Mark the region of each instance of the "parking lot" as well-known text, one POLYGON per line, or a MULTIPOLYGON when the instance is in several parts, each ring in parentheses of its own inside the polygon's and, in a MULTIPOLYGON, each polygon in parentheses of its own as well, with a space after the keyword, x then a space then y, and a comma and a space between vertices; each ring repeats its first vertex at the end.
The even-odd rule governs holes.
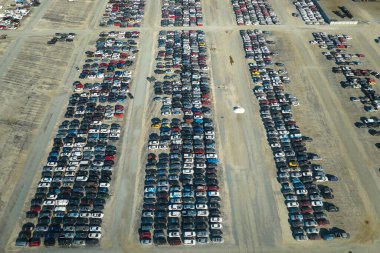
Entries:
MULTIPOLYGON (((351 239, 345 240, 296 242, 293 238, 289 227, 287 210, 277 177, 272 150, 268 144, 259 111, 259 104, 252 91, 254 87, 241 44, 241 39, 232 7, 213 8, 207 3, 203 3, 204 28, 197 28, 204 30, 210 59, 208 64, 212 98, 216 141, 220 168, 221 204, 224 243, 199 246, 178 246, 173 250, 207 252, 297 252, 314 251, 339 252, 378 252, 379 203, 375 201, 379 192, 377 149, 374 144, 378 141, 364 130, 352 126, 364 114, 360 105, 349 101, 349 96, 338 84, 342 77, 331 72, 332 64, 321 53, 321 49, 308 43, 312 32, 341 33, 351 35, 353 48, 366 55, 370 67, 378 71, 379 67, 376 57, 380 51, 370 34, 376 25, 349 27, 309 27, 293 22, 295 17, 280 15, 282 25, 266 28, 273 33, 268 39, 275 42, 275 50, 279 52, 278 61, 284 63, 291 81, 286 90, 296 97, 300 104, 292 109, 302 133, 313 138, 313 142, 307 144, 308 151, 319 155, 327 173, 339 176, 338 184, 327 183, 334 191, 333 203, 340 208, 340 212, 328 214, 332 225, 343 228, 351 234, 351 239), (245 107, 245 114, 234 114, 232 108, 237 105, 245 107), (225 18, 219 15, 219 9, 225 14, 225 18)), ((113 194, 104 213, 104 222, 101 244, 90 251, 135 252, 166 252, 172 249, 168 246, 141 246, 138 231, 140 227, 146 162, 149 151, 147 142, 150 133, 160 131, 152 129, 152 117, 173 117, 160 115, 161 103, 152 102, 154 87, 145 79, 153 75, 156 66, 157 46, 156 41, 159 36, 161 17, 159 2, 146 2, 146 16, 151 17, 142 23, 140 51, 136 64, 136 75, 132 90, 134 98, 127 110, 126 123, 120 143, 120 154, 113 185, 113 194)), ((8 179, 14 177, 18 184, 8 187, 7 198, 2 195, 2 212, 6 211, 7 215, 2 216, 0 225, 4 228, 0 241, 6 252, 15 251, 14 243, 22 226, 24 213, 30 206, 30 200, 38 183, 42 166, 50 152, 51 142, 60 124, 59 117, 66 113, 61 107, 42 104, 36 111, 46 111, 36 123, 30 133, 32 140, 24 144, 31 149, 20 147, 19 163, 9 156, 1 158, 15 166, 14 173, 10 173, 8 179)), ((102 30, 95 28, 73 30, 62 25, 62 30, 36 29, 34 36, 27 31, 19 30, 20 34, 9 32, 18 42, 12 41, 3 55, 8 57, 9 68, 0 67, 1 74, 24 85, 29 79, 16 79, 14 69, 21 68, 13 59, 19 60, 36 39, 48 50, 61 50, 66 57, 60 56, 69 66, 83 66, 85 58, 83 52, 90 50, 102 30), (78 35, 73 44, 58 43, 49 49, 46 43, 55 32, 74 32, 78 35), (74 46, 68 52, 61 49, 67 46, 74 46)), ((56 103, 64 105, 69 101, 67 94, 71 93, 72 84, 78 77, 79 72, 74 68, 66 68, 62 62, 53 63, 38 55, 45 69, 58 64, 63 77, 55 75, 54 82, 60 83, 52 90, 48 91, 56 103), (63 84, 70 84, 66 89, 63 84)), ((106 2, 90 10, 89 16, 100 15, 106 6, 106 2)), ((73 251, 69 249, 40 247, 39 252, 54 252, 73 251)), ((14 104, 6 106, 7 119, 20 115, 9 110, 14 104)), ((47 10, 43 10, 35 19, 40 19, 47 10)), ((78 248, 74 250, 88 252, 89 248, 78 248)), ((19 252, 28 252, 28 249, 20 248, 19 252)), ((32 22, 30 27, 35 27, 36 22, 32 22)), ((89 17, 84 23, 91 22, 89 17)), ((29 81, 35 83, 36 78, 29 81)))
MULTIPOLYGON (((345 172, 346 168, 355 165, 358 158, 356 155, 351 162, 345 154, 350 153, 350 151, 341 152, 338 156, 334 153, 327 151, 331 148, 343 145, 342 147, 348 148, 354 146, 368 145, 368 147, 363 155, 366 161, 370 161, 377 151, 374 145, 376 141, 364 131, 356 130, 353 124, 357 119, 358 115, 362 114, 361 110, 353 109, 355 105, 349 99, 350 95, 344 95, 335 74, 331 73, 331 66, 328 65, 320 68, 307 68, 312 65, 307 65, 302 69, 296 69, 292 66, 287 67, 291 77, 292 70, 296 73, 302 73, 302 71, 307 71, 305 74, 295 75, 296 80, 292 83, 300 82, 304 85, 289 86, 289 90, 301 101, 304 101, 305 105, 295 108, 295 112, 300 112, 300 127, 305 127, 306 132, 314 139, 312 152, 318 152, 323 159, 328 172, 335 173, 346 186, 344 187, 334 187, 334 194, 335 198, 332 202, 340 208, 340 212, 331 214, 331 220, 337 222, 336 227, 345 223, 345 230, 351 233, 361 233, 361 229, 372 224, 373 217, 369 211, 366 217, 371 217, 367 220, 361 219, 359 210, 364 208, 368 203, 364 200, 367 198, 358 197, 362 192, 352 185, 359 184, 360 177, 366 178, 365 173, 374 174, 376 165, 369 165, 367 170, 360 170, 355 173, 359 174, 347 175, 345 172), (336 107, 341 108, 338 110, 334 110, 328 113, 324 110, 316 117, 309 114, 303 107, 310 106, 315 108, 336 107), (338 141, 334 141, 330 136, 334 134, 340 136, 343 127, 358 138, 348 139, 341 136, 338 141), (326 126, 328 130, 327 135, 324 129, 316 129, 311 126, 319 125, 326 126), (346 207, 353 214, 350 217, 350 222, 346 221, 347 212, 346 207), (340 117, 333 127, 333 120, 329 120, 330 117, 340 117), (361 198, 364 203, 360 204, 353 199, 361 198), (317 89, 316 84, 323 85, 324 89, 317 89), (327 136, 323 142, 317 139, 323 136, 327 136), (354 141, 356 144, 343 144, 348 141, 354 141), (349 195, 352 201, 344 201, 349 195), (319 83, 315 80, 321 80, 319 83), (317 94, 314 96, 309 94, 317 94)), ((295 44, 294 48, 300 47, 304 49, 306 54, 319 53, 315 62, 310 64, 318 63, 315 66, 326 60, 317 48, 308 49, 300 44, 295 44)), ((299 57, 305 57, 298 54, 293 55, 286 53, 283 59, 295 60, 299 57)), ((285 40, 283 43, 290 41, 290 37, 284 35, 285 40)), ((284 43, 283 47, 287 47, 284 43)))
POLYGON ((100 26, 107 27, 123 27, 121 28, 130 27, 140 27, 144 13, 145 0, 131 0, 129 1, 109 1, 104 12, 103 17, 100 22, 100 26))
POLYGON ((34 247, 42 245, 53 246, 57 244, 61 246, 71 246, 98 245, 102 235, 101 225, 106 201, 111 196, 111 179, 116 161, 117 149, 116 142, 120 139, 121 131, 121 124, 125 115, 125 100, 134 98, 129 91, 132 78, 132 67, 138 51, 136 40, 139 36, 139 32, 102 32, 96 42, 96 47, 94 51, 86 51, 87 57, 79 75, 79 79, 83 79, 87 82, 75 81, 72 86, 74 92, 70 97, 64 116, 65 120, 60 124, 52 147, 41 174, 41 178, 37 185, 36 193, 32 199, 30 208, 26 213, 27 222, 23 224, 22 230, 16 240, 16 245, 34 247), (91 83, 88 79, 96 81, 91 83))
POLYGON ((182 26, 186 27, 191 26, 203 26, 203 21, 201 1, 199 0, 182 0, 178 1, 168 0, 162 0, 161 14, 162 16, 161 25, 164 27, 182 26))
POLYGON ((277 179, 281 184, 281 191, 284 196, 289 215, 289 221, 294 239, 299 241, 304 240, 331 240, 335 237, 349 238, 350 235, 341 228, 327 229, 331 223, 326 212, 339 212, 339 208, 327 201, 334 199, 333 189, 322 183, 339 181, 338 177, 327 173, 320 161, 323 160, 318 154, 309 152, 306 145, 314 140, 310 137, 303 134, 292 113, 292 108, 300 106, 298 99, 293 95, 286 92, 286 86, 291 83, 285 63, 274 61, 280 53, 271 49, 277 43, 266 38, 273 33, 267 31, 255 30, 242 30, 241 35, 246 56, 252 62, 248 63, 254 85, 253 91, 260 105, 260 114, 267 133, 267 139, 273 152, 275 164, 278 170, 277 179))
POLYGON ((321 25, 326 23, 326 21, 322 15, 322 14, 317 6, 312 0, 298 0, 293 2, 293 3, 299 14, 294 14, 294 16, 298 16, 304 21, 306 25, 321 25))
POLYGON ((252 0, 240 1, 236 0, 232 2, 233 7, 236 17, 236 21, 238 25, 265 25, 280 24, 280 20, 278 18, 269 1, 263 0, 256 1, 252 0))
POLYGON ((222 197, 219 192, 218 167, 218 157, 215 140, 215 128, 212 117, 210 89, 209 84, 206 44, 204 32, 200 31, 160 31, 158 43, 159 49, 154 78, 150 77, 149 81, 154 85, 155 102, 161 104, 160 112, 161 117, 152 118, 151 123, 152 131, 149 135, 147 161, 145 170, 146 174, 144 184, 144 202, 141 217, 141 225, 139 229, 140 241, 143 245, 155 244, 160 245, 166 244, 175 245, 183 244, 187 245, 206 244, 210 242, 224 243, 222 219, 220 208, 222 197), (173 49, 173 40, 178 43, 173 49), (159 129, 159 133, 153 129, 159 129))

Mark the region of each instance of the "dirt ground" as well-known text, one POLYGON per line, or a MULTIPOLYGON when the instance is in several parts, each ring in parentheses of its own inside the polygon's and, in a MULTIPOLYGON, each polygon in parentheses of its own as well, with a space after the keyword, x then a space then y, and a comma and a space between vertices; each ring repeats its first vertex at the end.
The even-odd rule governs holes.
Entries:
POLYGON ((91 17, 88 16, 93 12, 91 12, 95 5, 96 0, 85 0, 69 2, 60 0, 51 0, 52 4, 51 8, 42 18, 38 24, 38 28, 57 29, 62 29, 73 28, 77 29, 84 28, 88 26, 87 20, 91 17))
MULTIPOLYGON (((360 106, 347 100, 355 91, 342 89, 338 83, 342 77, 331 73, 332 63, 323 58, 321 49, 308 43, 312 32, 345 33, 353 37, 351 51, 367 55, 364 66, 380 72, 380 63, 377 59, 380 52, 380 48, 373 40, 373 31, 379 29, 379 25, 375 23, 376 11, 365 8, 357 14, 350 5, 360 6, 370 3, 346 3, 347 8, 360 17, 373 23, 351 27, 343 26, 306 26, 290 14, 294 7, 290 1, 271 1, 283 25, 279 26, 238 27, 229 0, 203 1, 204 27, 198 28, 206 31, 206 40, 209 48, 210 64, 214 102, 214 115, 217 127, 217 145, 223 170, 221 174, 226 240, 225 244, 190 247, 141 247, 136 236, 142 197, 143 166, 145 162, 147 134, 150 130, 150 119, 157 114, 157 105, 152 104, 152 90, 145 77, 152 76, 160 18, 160 1, 146 1, 145 16, 141 29, 141 36, 132 89, 134 100, 128 102, 128 112, 121 145, 120 156, 113 183, 113 196, 106 207, 103 239, 100 247, 71 249, 40 247, 37 252, 198 252, 202 253, 225 252, 332 252, 376 253, 380 245, 379 217, 380 204, 378 200, 380 185, 378 150, 374 145, 380 139, 369 135, 365 129, 356 129, 353 124, 365 113, 360 106), (267 143, 259 112, 259 106, 252 92, 253 87, 243 51, 239 29, 257 29, 272 30, 272 38, 278 43, 274 46, 280 54, 277 59, 286 64, 292 83, 285 89, 297 97, 302 105, 294 108, 294 116, 299 123, 303 133, 315 139, 308 146, 309 151, 320 154, 327 172, 338 176, 340 181, 330 185, 334 190, 335 199, 331 201, 341 208, 339 213, 329 214, 332 225, 346 229, 353 237, 349 240, 295 242, 292 238, 287 220, 287 212, 276 175, 272 153, 267 143), (241 115, 233 114, 231 108, 238 104, 245 108, 247 113, 241 115)), ((1 200, 0 205, 0 252, 29 252, 29 249, 15 249, 14 244, 15 237, 41 171, 41 164, 46 158, 50 142, 61 117, 70 92, 69 86, 77 77, 77 72, 72 68, 81 64, 84 59, 83 51, 90 49, 101 29, 97 26, 107 1, 78 1, 71 3, 64 1, 53 0, 43 2, 28 19, 19 30, 4 32, 12 38, 5 46, 1 40, 0 67, 0 143, 2 147, 0 169, 1 200), (46 42, 53 33, 75 31, 79 36, 74 44, 59 43, 52 47, 47 47, 46 42), (85 14, 78 16, 78 10, 86 10, 85 14)))
POLYGON ((17 168, 25 161, 26 152, 20 152, 29 149, 32 134, 42 123, 45 106, 58 94, 56 93, 58 86, 62 85, 60 81, 62 78, 73 50, 73 45, 61 43, 53 47, 46 47, 46 37, 31 37, 22 49, 22 53, 17 56, 9 70, 1 79, 1 97, 2 105, 0 109, 1 121, 0 133, 1 151, 0 159, 2 160, 0 167, 0 184, 3 188, 1 191, 1 202, 7 201, 10 193, 14 190, 12 186, 5 183, 15 181, 20 172, 17 168))
POLYGON ((13 38, 12 38, 8 36, 6 39, 0 39, 0 56, 2 56, 3 55, 5 51, 7 51, 8 46, 12 43, 13 38))

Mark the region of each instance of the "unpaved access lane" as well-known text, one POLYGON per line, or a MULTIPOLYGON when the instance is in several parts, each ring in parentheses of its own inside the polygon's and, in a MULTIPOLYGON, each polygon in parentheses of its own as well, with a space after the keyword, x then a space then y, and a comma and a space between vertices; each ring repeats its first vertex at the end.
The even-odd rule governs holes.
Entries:
POLYGON ((278 215, 278 210, 272 186, 273 179, 275 179, 275 170, 269 147, 265 143, 265 134, 259 117, 257 104, 252 103, 254 98, 250 87, 248 66, 244 59, 239 31, 216 33, 211 32, 207 33, 210 43, 216 49, 211 51, 211 55, 215 96, 216 123, 220 130, 220 136, 222 148, 222 161, 225 165, 224 172, 226 176, 227 186, 230 193, 232 223, 234 238, 238 247, 246 250, 259 248, 264 244, 270 247, 281 241, 281 230, 278 215), (236 105, 244 107, 247 113, 243 115, 234 115, 231 108, 236 105), (272 229, 275 226, 278 230, 272 229), (232 47, 229 45, 237 45, 232 47), (260 231, 260 233, 253 232, 260 231))

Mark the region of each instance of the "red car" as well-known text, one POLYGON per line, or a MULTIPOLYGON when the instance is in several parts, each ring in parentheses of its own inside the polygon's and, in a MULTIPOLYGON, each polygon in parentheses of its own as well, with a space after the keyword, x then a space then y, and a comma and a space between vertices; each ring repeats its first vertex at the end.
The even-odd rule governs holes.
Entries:
POLYGON ((305 207, 311 207, 311 205, 310 201, 299 201, 300 206, 305 207))
POLYGON ((32 238, 29 243, 29 247, 37 247, 41 245, 41 241, 40 238, 32 238))
POLYGON ((326 219, 321 219, 317 220, 318 225, 321 226, 325 226, 330 225, 330 221, 326 219))
POLYGON ((207 187, 205 186, 203 186, 199 185, 198 187, 197 185, 196 191, 198 192, 202 192, 206 191, 207 187))
POLYGON ((203 154, 206 152, 202 149, 195 149, 194 152, 196 154, 203 154))
POLYGON ((314 211, 311 207, 307 206, 303 206, 302 208, 301 206, 301 213, 304 214, 313 214, 314 212, 314 211))
POLYGON ((142 239, 151 239, 151 232, 141 232, 139 233, 140 237, 140 241, 142 239))
POLYGON ((39 212, 40 212, 41 208, 41 206, 39 205, 33 205, 32 207, 31 205, 30 211, 39 212))
POLYGON ((208 186, 207 190, 210 191, 218 191, 219 189, 219 187, 217 186, 208 186))
POLYGON ((105 158, 106 161, 114 161, 115 157, 114 155, 107 155, 105 158))

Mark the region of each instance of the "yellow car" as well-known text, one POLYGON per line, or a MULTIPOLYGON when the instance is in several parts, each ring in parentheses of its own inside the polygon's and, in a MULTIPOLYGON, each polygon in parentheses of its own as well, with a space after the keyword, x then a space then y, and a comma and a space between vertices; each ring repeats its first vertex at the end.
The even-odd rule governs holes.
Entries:
POLYGON ((374 80, 369 80, 369 84, 372 85, 376 85, 376 81, 374 80))
POLYGON ((297 167, 299 165, 297 161, 291 161, 287 164, 289 164, 289 166, 293 167, 297 167))
POLYGON ((155 129, 159 129, 161 125, 158 123, 156 124, 152 124, 151 127, 155 129))
POLYGON ((199 46, 206 46, 206 43, 204 42, 199 42, 199 46))

